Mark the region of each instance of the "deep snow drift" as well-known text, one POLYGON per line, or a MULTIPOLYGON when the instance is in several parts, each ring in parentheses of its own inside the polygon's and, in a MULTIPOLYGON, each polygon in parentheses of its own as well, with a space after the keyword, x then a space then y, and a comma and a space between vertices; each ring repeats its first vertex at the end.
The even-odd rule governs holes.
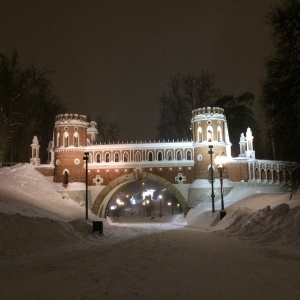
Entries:
MULTIPOLYGON (((55 191, 58 185, 51 182, 38 172, 29 164, 20 164, 15 166, 0 168, 0 233, 1 237, 0 246, 0 251, 5 251, 6 247, 13 249, 20 247, 20 242, 31 245, 37 244, 42 245, 70 241, 98 238, 95 234, 91 234, 92 225, 91 221, 101 219, 89 210, 89 221, 85 221, 85 207, 55 191)), ((148 232, 156 231, 157 225, 169 229, 174 228, 170 225, 188 226, 207 231, 215 231, 224 230, 260 241, 273 242, 300 246, 300 197, 297 192, 290 200, 290 193, 270 193, 270 188, 237 188, 224 198, 227 214, 223 220, 219 221, 219 212, 212 213, 210 204, 199 205, 189 212, 185 220, 183 216, 165 217, 169 220, 156 218, 147 224, 131 223, 127 220, 127 226, 136 228, 131 232, 121 233, 122 223, 111 226, 109 220, 104 220, 105 242, 110 240, 115 242, 119 239, 127 239, 131 234, 134 236, 148 232), (172 224, 163 223, 168 221, 172 224)), ((220 203, 216 202, 215 207, 219 207, 220 203)))
MULTIPOLYGON (((297 193, 290 200, 290 194, 277 192, 270 194, 270 188, 249 189, 245 188, 237 188, 224 199, 227 213, 226 217, 220 221, 218 211, 212 213, 210 204, 199 205, 190 211, 185 219, 180 215, 145 220, 121 219, 112 225, 110 220, 104 220, 104 236, 92 231, 92 220, 101 220, 89 210, 89 220, 85 221, 85 207, 56 192, 57 185, 50 182, 29 164, 22 164, 7 168, 0 168, 0 283, 1 299, 184 299, 299 299, 300 257, 299 245, 300 231, 300 198, 297 193)), ((216 201, 216 208, 220 208, 220 203, 216 201)))

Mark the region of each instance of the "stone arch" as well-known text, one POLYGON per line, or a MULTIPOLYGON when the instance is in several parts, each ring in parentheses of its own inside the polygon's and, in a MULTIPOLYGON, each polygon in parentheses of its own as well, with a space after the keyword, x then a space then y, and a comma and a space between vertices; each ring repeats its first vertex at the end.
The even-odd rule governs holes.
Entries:
POLYGON ((119 154, 120 153, 116 152, 114 154, 114 162, 119 162, 119 154))
POLYGON ((252 163, 250 165, 250 179, 253 180, 254 178, 254 170, 253 172, 254 167, 252 163))
POLYGON ((272 173, 270 169, 267 169, 267 181, 270 182, 272 181, 272 173))
POLYGON ((162 157, 163 157, 162 152, 160 149, 157 154, 157 159, 158 161, 162 161, 163 160, 162 157))
POLYGON ((182 208, 185 213, 188 211, 187 202, 183 196, 177 188, 171 183, 163 178, 153 174, 143 172, 139 169, 135 169, 133 173, 124 175, 117 178, 109 183, 98 195, 95 200, 93 204, 92 211, 94 214, 98 215, 103 218, 106 217, 108 204, 111 198, 119 189, 128 184, 132 182, 140 180, 147 181, 147 180, 157 182, 164 186, 167 189, 175 196, 182 208))
POLYGON ((207 140, 208 142, 212 142, 213 140, 213 129, 211 125, 210 124, 207 128, 206 132, 207 140))
POLYGON ((66 130, 64 133, 64 147, 68 147, 69 145, 69 134, 66 130))
POLYGON ((217 129, 217 141, 220 142, 223 140, 221 126, 218 126, 217 129))
POLYGON ((69 179, 68 181, 69 175, 69 171, 68 169, 64 169, 62 173, 63 175, 63 186, 68 186, 68 185, 69 179))
POLYGON ((182 160, 182 152, 183 151, 179 150, 176 152, 176 159, 178 160, 182 160))
POLYGON ((279 173, 279 182, 283 182, 284 180, 284 175, 282 170, 280 170, 279 173))
POLYGON ((79 145, 79 133, 76 131, 73 136, 73 143, 74 147, 78 147, 79 145))
POLYGON ((96 155, 96 161, 97 163, 101 163, 101 154, 98 152, 96 155))
POLYGON ((167 154, 167 160, 170 160, 168 161, 173 160, 173 155, 170 149, 169 151, 168 149, 167 154))
POLYGON ((56 147, 60 147, 60 134, 58 131, 56 139, 56 147))
POLYGON ((153 152, 152 151, 148 151, 147 156, 147 160, 149 161, 153 161, 153 152))
POLYGON ((278 181, 278 172, 275 170, 273 170, 273 179, 274 183, 277 183, 278 181))
POLYGON ((126 150, 123 154, 123 162, 128 162, 129 160, 129 155, 127 151, 126 150))
POLYGON ((187 150, 186 153, 186 160, 192 160, 192 154, 190 150, 187 150))
POLYGON ((203 140, 203 133, 202 128, 200 125, 198 128, 198 135, 197 136, 198 142, 202 142, 203 140))
POLYGON ((139 151, 138 150, 135 154, 135 160, 136 162, 140 162, 141 160, 141 152, 139 151))

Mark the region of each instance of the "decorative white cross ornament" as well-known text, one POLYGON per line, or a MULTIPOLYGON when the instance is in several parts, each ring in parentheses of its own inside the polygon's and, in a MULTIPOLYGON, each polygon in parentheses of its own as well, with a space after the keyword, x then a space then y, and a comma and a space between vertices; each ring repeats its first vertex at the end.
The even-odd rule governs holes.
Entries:
POLYGON ((186 178, 185 175, 184 177, 182 173, 178 173, 178 176, 175 177, 175 181, 176 181, 180 184, 184 182, 185 180, 186 182, 186 178))
POLYGON ((100 175, 96 175, 96 176, 93 180, 94 183, 98 186, 102 184, 103 182, 103 180, 100 175))

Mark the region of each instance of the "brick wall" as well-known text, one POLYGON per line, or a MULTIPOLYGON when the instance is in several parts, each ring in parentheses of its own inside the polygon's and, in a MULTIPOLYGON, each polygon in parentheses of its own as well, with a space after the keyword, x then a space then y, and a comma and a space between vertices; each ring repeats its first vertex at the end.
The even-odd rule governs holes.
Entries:
POLYGON ((248 171, 248 164, 246 163, 230 163, 226 165, 227 172, 227 176, 225 172, 225 176, 227 177, 229 174, 229 177, 230 181, 235 182, 239 182, 243 180, 246 182, 249 180, 248 171))
POLYGON ((43 175, 47 177, 50 177, 54 175, 54 165, 53 167, 49 167, 49 166, 44 167, 40 166, 42 167, 35 167, 35 169, 43 175))
POLYGON ((70 183, 71 181, 78 182, 85 182, 85 162, 83 159, 83 151, 76 148, 73 149, 73 151, 69 150, 66 152, 67 151, 56 152, 55 155, 55 165, 54 178, 54 182, 63 182, 64 176, 64 171, 68 169, 68 175, 69 173, 68 180, 70 183))

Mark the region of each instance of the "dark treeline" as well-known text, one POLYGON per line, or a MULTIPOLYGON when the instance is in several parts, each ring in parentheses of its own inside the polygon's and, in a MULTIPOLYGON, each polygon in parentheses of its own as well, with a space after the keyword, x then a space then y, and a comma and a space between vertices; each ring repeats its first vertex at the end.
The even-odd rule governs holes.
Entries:
MULTIPOLYGON (((0 162, 30 162, 31 150, 30 145, 34 136, 38 137, 40 148, 39 154, 42 163, 46 163, 47 159, 47 150, 49 142, 53 139, 53 132, 55 116, 66 112, 65 106, 54 93, 51 81, 46 77, 51 73, 47 70, 39 70, 33 66, 26 68, 22 67, 19 61, 17 52, 15 50, 10 57, 0 53, 0 162)), ((97 143, 108 143, 117 142, 120 138, 120 126, 113 122, 109 123, 105 121, 100 115, 97 119, 98 134, 97 143)))
POLYGON ((239 153, 239 141, 241 133, 245 133, 249 125, 254 132, 259 131, 252 107, 254 100, 254 95, 248 92, 236 97, 232 95, 222 96, 218 88, 215 87, 214 80, 214 75, 202 70, 201 75, 190 74, 171 76, 167 89, 163 95, 160 102, 161 106, 160 123, 158 128, 159 132, 159 137, 162 139, 189 140, 193 137, 190 129, 191 123, 191 118, 192 110, 207 106, 213 106, 225 108, 225 114, 227 119, 230 137, 232 144, 232 155, 236 157, 239 153))
POLYGON ((20 65, 17 52, 15 50, 10 57, 0 53, 0 161, 5 162, 29 162, 31 154, 31 150, 30 146, 33 136, 37 136, 39 140, 41 161, 45 163, 47 158, 47 149, 49 141, 52 140, 54 121, 57 114, 65 112, 65 107, 54 93, 50 80, 47 80, 48 70, 39 70, 32 66, 24 68, 20 65))
POLYGON ((239 140, 241 133, 245 133, 248 126, 252 129, 254 137, 254 146, 258 157, 269 159, 292 161, 299 161, 300 137, 300 35, 300 2, 296 0, 286 0, 283 5, 273 8, 267 18, 273 29, 273 38, 275 49, 275 55, 266 61, 267 77, 262 86, 262 98, 258 98, 246 90, 242 95, 222 95, 214 83, 214 75, 206 71, 201 71, 201 75, 189 74, 171 76, 165 91, 160 100, 160 119, 158 128, 159 138, 168 139, 191 139, 190 125, 191 121, 191 110, 206 106, 216 106, 224 108, 228 123, 229 133, 232 145, 232 155, 236 157, 239 153, 239 140))
POLYGON ((263 97, 266 114, 267 138, 271 146, 269 156, 276 159, 295 161, 299 161, 300 137, 300 0, 287 0, 281 6, 273 8, 267 17, 268 23, 272 26, 273 32, 273 40, 275 48, 275 52, 273 56, 268 59, 266 64, 267 72, 267 78, 263 86, 263 97))
MULTIPOLYGON (((272 39, 275 47, 274 55, 266 59, 266 66, 267 76, 262 85, 262 97, 258 98, 248 91, 240 95, 223 95, 216 86, 214 80, 214 75, 208 71, 203 71, 199 74, 190 73, 171 76, 166 88, 160 100, 160 115, 158 133, 160 139, 167 139, 184 140, 191 139, 191 113, 193 109, 208 106, 218 106, 225 109, 232 146, 232 155, 236 157, 239 153, 239 140, 241 133, 245 133, 248 126, 252 129, 254 137, 254 147, 259 158, 292 161, 299 161, 300 135, 300 10, 300 2, 296 0, 286 0, 282 5, 272 8, 266 19, 273 29, 272 39)), ((44 70, 38 70, 33 66, 23 69, 18 60, 18 55, 15 50, 10 57, 0 53, 0 162, 28 162, 30 157, 30 145, 34 134, 38 137, 40 144, 40 155, 42 163, 46 162, 47 149, 48 143, 52 138, 55 115, 65 112, 65 107, 54 93, 51 82, 46 78, 50 71, 44 70)), ((116 142, 121 138, 119 124, 105 122, 101 116, 97 120, 99 130, 98 141, 102 143, 116 142)))
POLYGON ((119 125, 117 123, 113 122, 106 122, 103 116, 98 116, 96 119, 97 126, 98 130, 97 143, 102 143, 107 144, 112 143, 116 143, 121 140, 121 129, 119 125))

